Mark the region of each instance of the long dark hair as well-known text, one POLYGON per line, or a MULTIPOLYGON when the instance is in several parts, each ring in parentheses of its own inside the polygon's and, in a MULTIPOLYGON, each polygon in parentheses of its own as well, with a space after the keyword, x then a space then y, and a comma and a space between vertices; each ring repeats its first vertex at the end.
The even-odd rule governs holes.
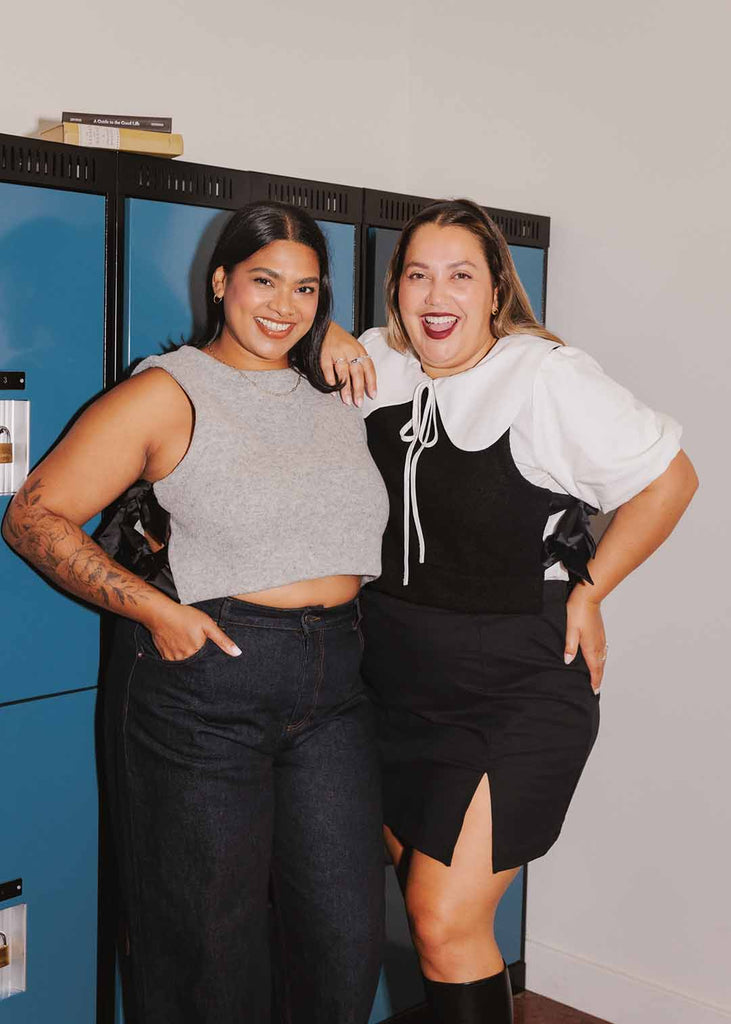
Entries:
POLYGON ((494 284, 497 288, 497 313, 491 317, 491 328, 493 336, 498 339, 510 334, 525 333, 536 335, 563 344, 562 340, 546 329, 535 317, 530 302, 517 273, 507 242, 497 225, 482 208, 468 198, 439 202, 429 205, 413 216, 405 226, 395 248, 386 277, 385 290, 389 344, 399 351, 413 351, 399 308, 398 291, 407 249, 416 229, 425 224, 434 223, 440 226, 459 226, 469 231, 480 243, 494 284))
POLYGON ((202 335, 191 340, 189 344, 202 348, 218 337, 224 325, 224 303, 214 303, 211 282, 215 270, 222 266, 227 273, 267 245, 275 241, 293 241, 308 246, 318 259, 320 280, 316 314, 311 328, 288 352, 290 366, 300 372, 314 388, 322 392, 338 391, 342 385, 331 386, 325 379, 320 366, 321 347, 330 322, 333 301, 327 242, 315 220, 304 210, 288 204, 271 201, 257 201, 246 205, 232 215, 222 231, 209 262, 205 286, 206 328, 202 335))

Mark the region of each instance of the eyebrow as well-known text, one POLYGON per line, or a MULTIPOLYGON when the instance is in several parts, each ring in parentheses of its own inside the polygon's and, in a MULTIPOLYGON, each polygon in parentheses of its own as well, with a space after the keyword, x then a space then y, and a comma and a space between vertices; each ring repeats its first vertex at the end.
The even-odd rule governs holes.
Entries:
MULTIPOLYGON (((447 266, 449 270, 460 266, 467 265, 476 269, 477 265, 473 262, 469 260, 463 260, 450 263, 447 266)), ((410 261, 405 268, 416 267, 423 269, 429 269, 429 265, 415 261, 410 261)))
MULTIPOLYGON (((250 273, 265 273, 276 279, 281 279, 282 276, 279 272, 267 267, 255 267, 250 269, 250 273)), ((319 283, 319 277, 315 276, 300 279, 297 283, 298 284, 319 283)))

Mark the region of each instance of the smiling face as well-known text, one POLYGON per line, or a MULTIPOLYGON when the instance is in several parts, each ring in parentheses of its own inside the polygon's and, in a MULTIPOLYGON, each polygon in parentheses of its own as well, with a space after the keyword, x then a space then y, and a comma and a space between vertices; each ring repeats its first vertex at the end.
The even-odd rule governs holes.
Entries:
POLYGON ((214 272, 212 282, 214 294, 223 298, 225 322, 218 338, 209 347, 210 351, 223 361, 244 370, 261 370, 285 368, 289 366, 288 352, 311 329, 318 305, 320 270, 317 255, 310 247, 298 242, 281 240, 270 243, 257 251, 250 258, 235 265, 228 273, 221 266, 214 272))
POLYGON ((497 291, 479 240, 468 229, 458 226, 427 223, 416 229, 409 243, 398 288, 398 304, 402 319, 412 345, 421 361, 424 371, 433 377, 451 375, 474 366, 489 350, 496 341, 491 331, 492 310, 497 304, 497 291))

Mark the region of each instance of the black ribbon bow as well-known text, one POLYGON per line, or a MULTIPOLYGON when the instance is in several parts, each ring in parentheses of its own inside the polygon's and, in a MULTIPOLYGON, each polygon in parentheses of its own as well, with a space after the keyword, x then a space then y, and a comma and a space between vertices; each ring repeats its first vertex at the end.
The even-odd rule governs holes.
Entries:
POLYGON ((153 491, 151 481, 139 480, 125 491, 109 508, 101 525, 94 533, 94 538, 103 550, 125 568, 163 592, 174 600, 179 601, 169 564, 167 541, 169 533, 169 514, 159 505, 153 491), (139 521, 146 533, 163 545, 159 550, 153 552, 145 536, 135 528, 139 521))
POLYGON ((543 548, 543 567, 548 568, 557 562, 561 561, 571 577, 580 579, 594 585, 586 564, 594 557, 596 550, 596 542, 590 530, 590 516, 597 514, 599 510, 585 502, 572 496, 552 492, 549 507, 550 514, 565 510, 558 522, 554 533, 545 538, 543 548))

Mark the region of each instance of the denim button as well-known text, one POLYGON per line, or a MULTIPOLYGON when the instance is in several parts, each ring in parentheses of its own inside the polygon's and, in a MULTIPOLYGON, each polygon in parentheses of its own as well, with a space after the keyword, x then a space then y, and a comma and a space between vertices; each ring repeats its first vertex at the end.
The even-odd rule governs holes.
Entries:
POLYGON ((321 617, 311 613, 306 613, 304 617, 305 624, 312 624, 320 621, 321 617))

